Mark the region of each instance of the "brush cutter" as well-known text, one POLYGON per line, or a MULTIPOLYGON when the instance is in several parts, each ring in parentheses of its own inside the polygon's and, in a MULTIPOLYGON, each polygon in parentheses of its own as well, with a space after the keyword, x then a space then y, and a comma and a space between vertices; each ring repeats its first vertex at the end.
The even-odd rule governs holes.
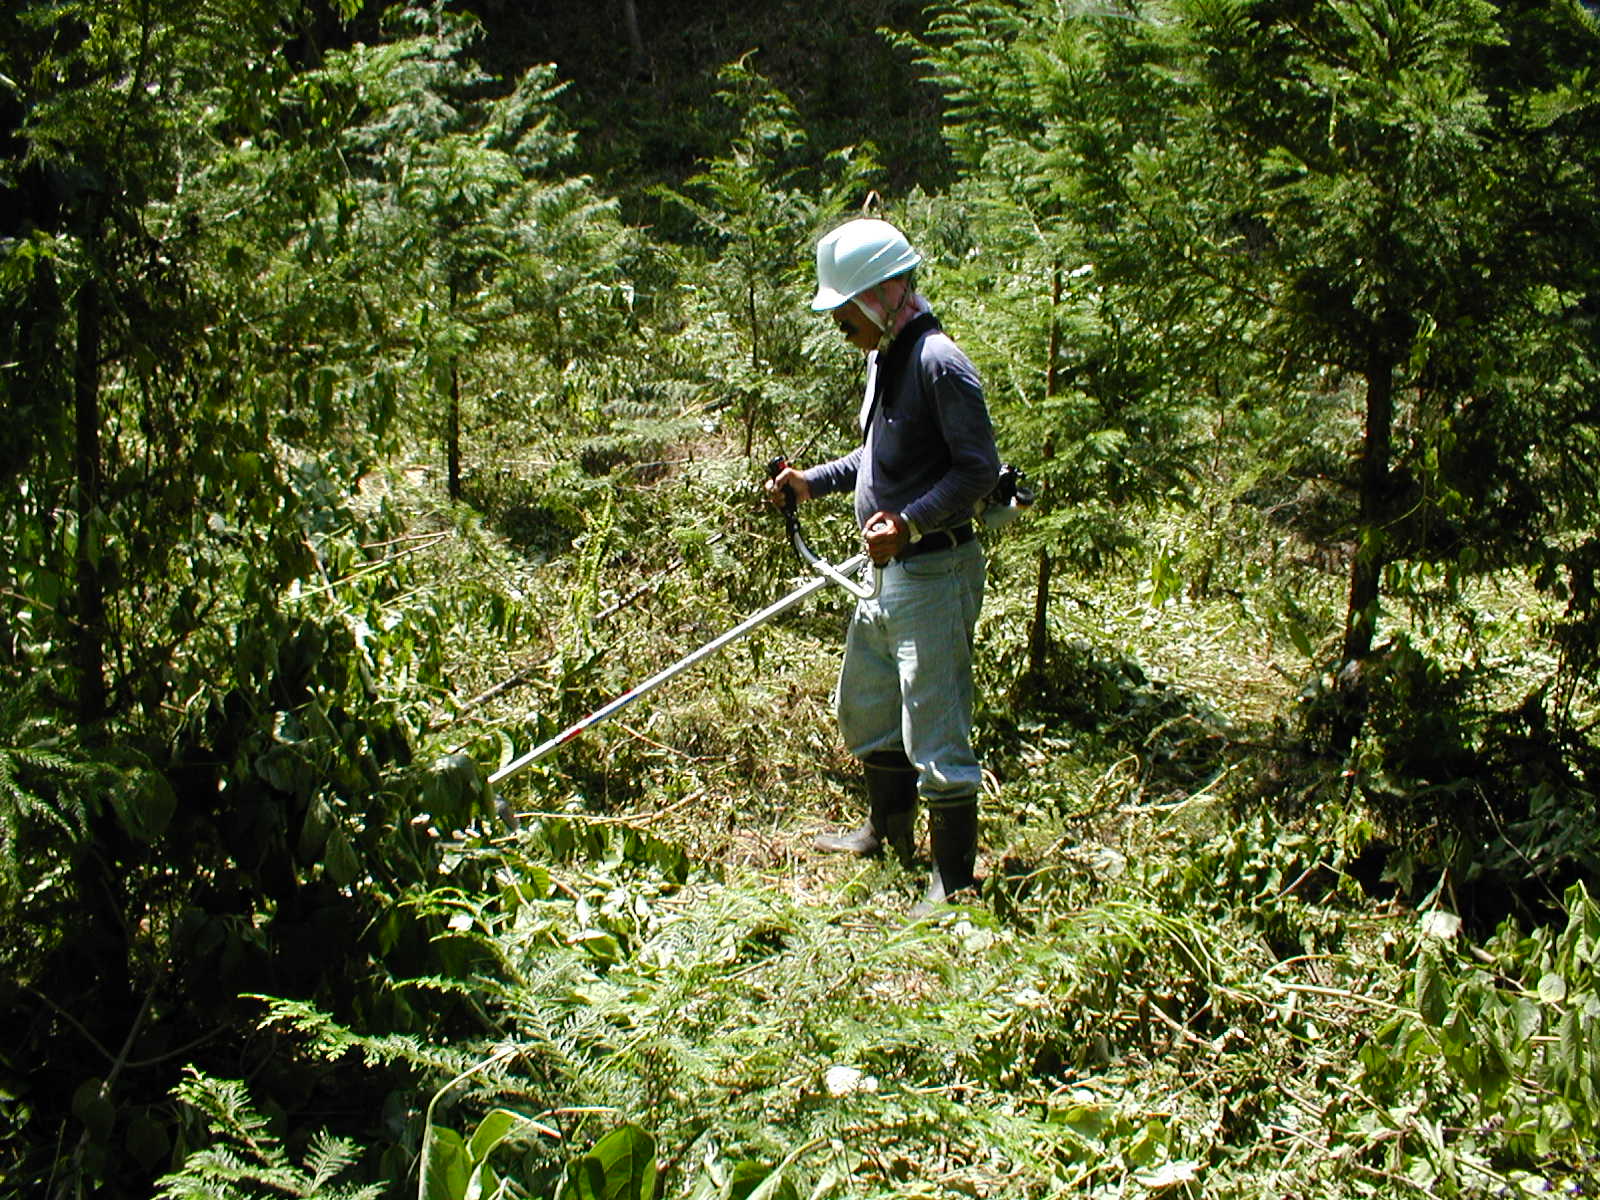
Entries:
MULTIPOLYGON (((883 568, 874 564, 869 583, 857 578, 870 559, 864 552, 833 565, 818 555, 808 546, 798 520, 794 492, 787 490, 784 512, 788 536, 798 558, 815 574, 798 588, 491 774, 487 782, 492 786, 516 774, 590 728, 601 723, 666 682, 829 585, 839 586, 859 600, 871 600, 880 593, 883 568)), ((974 517, 988 528, 997 528, 1008 523, 1033 503, 1033 493, 1024 486, 1016 467, 1004 466, 996 489, 978 507, 974 517)), ((768 463, 769 477, 775 477, 788 463, 781 456, 768 463)))
MULTIPOLYGON (((881 587, 882 568, 873 566, 870 584, 854 578, 869 561, 865 553, 857 554, 835 565, 815 554, 807 544, 797 519, 795 499, 791 490, 787 496, 784 511, 788 535, 796 554, 816 575, 784 597, 765 608, 491 774, 487 782, 493 786, 514 775, 595 725, 602 723, 643 696, 830 584, 842 587, 858 599, 873 599, 881 587)), ((780 457, 769 464, 769 475, 775 476, 787 463, 780 457)))

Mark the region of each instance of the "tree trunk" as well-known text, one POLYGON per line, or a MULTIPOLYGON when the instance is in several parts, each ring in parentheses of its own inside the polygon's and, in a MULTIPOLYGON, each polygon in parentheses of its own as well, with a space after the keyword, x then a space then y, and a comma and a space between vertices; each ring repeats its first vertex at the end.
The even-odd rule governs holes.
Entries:
POLYGON ((450 392, 448 404, 446 439, 447 443, 447 494, 452 501, 459 501, 461 497, 461 451, 460 438, 461 418, 460 414, 461 400, 459 358, 453 357, 450 366, 450 392))
POLYGON ((623 0, 622 5, 625 25, 631 53, 631 66, 634 76, 642 78, 649 74, 649 60, 641 34, 635 0, 623 0))
MULTIPOLYGON (((753 378, 759 379, 761 374, 760 338, 761 334, 757 297, 756 273, 752 269, 747 272, 746 305, 750 331, 750 363, 753 378)), ((760 390, 758 386, 745 392, 744 401, 744 457, 749 458, 753 451, 755 429, 761 413, 762 403, 760 390)))
POLYGON ((1046 398, 1057 396, 1059 387, 1059 366, 1061 331, 1059 314, 1064 284, 1061 260, 1057 257, 1053 264, 1051 315, 1048 339, 1047 356, 1046 398))
POLYGON ((746 306, 750 332, 750 363, 753 374, 759 374, 761 368, 760 339, 761 334, 757 302, 757 287, 754 273, 752 270, 747 278, 746 293, 746 306))
MULTIPOLYGON (((460 354, 452 354, 449 369, 449 394, 447 400, 446 429, 447 479, 447 495, 451 501, 460 501, 461 495, 460 399, 460 354)), ((458 282, 452 278, 450 285, 450 309, 452 320, 456 319, 459 290, 458 282)))
MULTIPOLYGON (((1046 668, 1050 646, 1048 623, 1048 611, 1053 570, 1053 560, 1047 546, 1039 549, 1033 619, 1029 639, 1029 672, 1042 675, 1046 668)), ((1058 396, 1060 385, 1059 361, 1061 350, 1061 327, 1059 313, 1064 287, 1062 264, 1058 257, 1053 263, 1051 303, 1051 316, 1048 335, 1046 383, 1046 399, 1058 396)), ((1049 457, 1048 447, 1045 456, 1049 457)))
POLYGON ((1394 380, 1395 352, 1390 338, 1380 331, 1375 336, 1365 372, 1366 390, 1365 428, 1359 478, 1359 519, 1356 545, 1352 560, 1341 666, 1338 682, 1340 712, 1333 730, 1332 752, 1343 754, 1349 750, 1364 723, 1368 698, 1364 675, 1373 644, 1381 594, 1381 573, 1388 559, 1384 526, 1387 518, 1394 411, 1394 380))
POLYGON ((89 200, 83 243, 87 271, 76 300, 76 342, 74 356, 74 470, 76 486, 75 614, 74 651, 78 688, 76 717, 87 734, 106 716, 105 645, 106 638, 103 582, 100 571, 102 526, 101 499, 102 462, 99 439, 100 415, 101 296, 95 272, 99 256, 99 216, 96 202, 89 200))
POLYGON ((1047 548, 1041 547, 1038 553, 1038 568, 1033 616, 1029 638, 1029 673, 1041 677, 1047 668, 1050 643, 1048 628, 1048 607, 1053 566, 1053 560, 1047 548))

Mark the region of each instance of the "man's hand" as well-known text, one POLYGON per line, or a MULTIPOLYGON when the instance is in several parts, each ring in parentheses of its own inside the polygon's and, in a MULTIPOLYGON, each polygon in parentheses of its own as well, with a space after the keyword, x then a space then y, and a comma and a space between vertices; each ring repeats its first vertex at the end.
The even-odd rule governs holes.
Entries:
POLYGON ((899 514, 880 510, 870 517, 863 529, 863 538, 866 550, 873 563, 879 566, 885 565, 908 546, 910 538, 909 530, 899 514))
POLYGON ((792 493, 796 504, 811 500, 811 489, 802 473, 786 465, 777 474, 766 481, 765 485, 768 501, 778 508, 788 507, 788 493, 792 493))

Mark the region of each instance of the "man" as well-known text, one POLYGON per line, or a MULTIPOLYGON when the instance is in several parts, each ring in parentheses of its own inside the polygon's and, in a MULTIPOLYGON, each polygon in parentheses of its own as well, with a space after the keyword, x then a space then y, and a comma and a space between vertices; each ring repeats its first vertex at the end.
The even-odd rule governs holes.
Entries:
POLYGON ((984 587, 985 560, 973 533, 973 506, 995 488, 1000 465, 981 385, 972 363, 940 327, 911 278, 921 259, 898 229, 884 221, 858 218, 832 231, 817 244, 817 289, 811 309, 830 313, 848 343, 867 353, 867 384, 859 421, 864 443, 841 458, 803 471, 786 467, 767 484, 770 498, 781 505, 787 489, 799 503, 853 487, 856 514, 868 556, 884 568, 879 597, 859 602, 851 620, 835 698, 837 718, 846 746, 864 764, 869 804, 868 820, 852 833, 818 836, 815 845, 824 850, 874 856, 887 846, 909 864, 918 797, 928 805, 933 871, 921 913, 974 884, 980 767, 971 746, 973 636, 984 587))

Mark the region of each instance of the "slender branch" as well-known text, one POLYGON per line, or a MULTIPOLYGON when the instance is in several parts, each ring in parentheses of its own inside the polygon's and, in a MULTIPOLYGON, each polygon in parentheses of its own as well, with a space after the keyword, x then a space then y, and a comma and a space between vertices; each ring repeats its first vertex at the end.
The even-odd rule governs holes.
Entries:
POLYGON ((109 1062, 115 1062, 115 1055, 107 1048, 70 1012, 58 1004, 45 993, 30 985, 24 985, 25 990, 33 994, 78 1032, 97 1052, 109 1062))
MULTIPOLYGON (((696 790, 670 806, 652 813, 641 815, 632 814, 613 816, 605 816, 576 812, 530 811, 517 811, 519 820, 550 820, 578 822, 590 825, 617 825, 633 828, 644 828, 659 821, 704 798, 706 793, 704 788, 696 790)), ((515 841, 518 835, 513 834, 506 840, 515 841)))
MULTIPOLYGON (((121 1048, 112 1063, 98 1090, 98 1098, 108 1100, 114 1084, 129 1062, 129 1056, 139 1034, 143 1028, 152 1005, 156 991, 163 977, 159 971, 152 976, 141 1003, 139 1010, 129 1028, 121 1048)), ((76 1181, 82 1179, 84 1158, 88 1151, 94 1136, 93 1130, 86 1126, 72 1154, 72 1167, 70 1178, 76 1181)), ((67 1181, 63 1180, 61 1194, 65 1194, 67 1181)))
POLYGON ((1346 1000, 1395 1013, 1414 1014, 1413 1009, 1344 989, 1330 988, 1316 985, 1291 983, 1269 978, 1268 982, 1273 988, 1287 992, 1307 994, 1325 998, 1346 1000))
POLYGON ((325 583, 318 587, 301 592, 293 599, 304 600, 331 591, 343 585, 378 571, 391 567, 402 557, 416 553, 452 536, 448 531, 435 536, 429 541, 408 547, 388 556, 379 562, 370 564, 340 578, 328 580, 324 573, 325 583))

